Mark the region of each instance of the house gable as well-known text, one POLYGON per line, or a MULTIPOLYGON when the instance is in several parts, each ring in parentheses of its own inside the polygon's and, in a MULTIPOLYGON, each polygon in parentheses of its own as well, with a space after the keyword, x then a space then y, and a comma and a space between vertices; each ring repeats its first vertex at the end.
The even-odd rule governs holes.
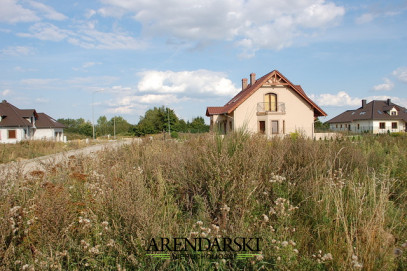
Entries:
POLYGON ((262 87, 285 86, 292 89, 296 93, 314 109, 314 113, 315 117, 320 116, 326 116, 326 113, 320 108, 308 97, 300 86, 292 83, 284 76, 277 70, 273 70, 273 71, 256 80, 253 78, 251 78, 251 84, 246 87, 235 96, 227 103, 222 107, 208 107, 206 113, 207 116, 222 114, 229 114, 235 110, 239 106, 247 100, 255 92, 262 87))

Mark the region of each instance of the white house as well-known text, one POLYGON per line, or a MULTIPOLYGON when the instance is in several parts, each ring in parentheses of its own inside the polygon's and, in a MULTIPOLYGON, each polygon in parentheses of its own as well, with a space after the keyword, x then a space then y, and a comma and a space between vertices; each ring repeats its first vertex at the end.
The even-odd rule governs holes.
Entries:
POLYGON ((38 113, 33 109, 19 109, 6 101, 4 99, 0 104, 0 143, 15 143, 22 140, 35 139, 41 139, 63 141, 64 137, 63 133, 64 125, 58 122, 44 113, 38 113))
POLYGON ((358 109, 346 111, 328 121, 331 130, 338 131, 358 133, 368 132, 377 134, 391 132, 397 132, 406 131, 407 113, 407 109, 391 102, 391 100, 374 100, 366 104, 366 100, 362 100, 362 106, 358 109))
POLYGON ((212 130, 217 129, 224 133, 242 128, 252 133, 261 133, 268 136, 266 137, 279 136, 297 132, 309 137, 314 137, 314 121, 317 116, 326 116, 326 113, 311 100, 306 94, 300 85, 295 85, 292 83, 278 71, 275 70, 256 80, 256 76, 254 73, 250 74, 250 83, 246 78, 242 79, 242 90, 226 104, 221 107, 207 107, 206 115, 210 117, 210 125, 212 130))

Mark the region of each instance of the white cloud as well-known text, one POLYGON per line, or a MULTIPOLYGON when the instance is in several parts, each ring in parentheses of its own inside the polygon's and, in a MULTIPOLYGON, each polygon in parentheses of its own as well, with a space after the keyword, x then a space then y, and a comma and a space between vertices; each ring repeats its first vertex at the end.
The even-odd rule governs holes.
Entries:
POLYGON ((203 93, 218 96, 230 96, 235 94, 240 90, 234 86, 231 80, 225 77, 223 73, 205 70, 197 70, 195 71, 183 71, 179 72, 169 71, 147 71, 139 73, 141 79, 138 85, 138 90, 141 92, 164 93, 183 93, 194 94, 203 93))
POLYGON ((28 1, 28 2, 31 6, 39 11, 44 14, 44 17, 48 19, 53 20, 61 21, 67 19, 67 17, 63 14, 56 11, 51 7, 39 2, 33 1, 28 1))
POLYGON ((25 85, 36 86, 40 86, 49 85, 54 83, 58 81, 58 79, 52 78, 30 78, 26 79, 22 79, 21 82, 21 83, 25 85))
POLYGON ((30 33, 19 33, 16 35, 23 37, 27 37, 36 38, 41 40, 56 41, 60 41, 65 39, 69 36, 74 35, 73 31, 65 30, 61 29, 54 25, 49 23, 37 23, 35 24, 29 28, 30 33))
POLYGON ((290 46, 297 37, 304 35, 309 31, 316 31, 335 25, 345 15, 345 9, 333 3, 322 0, 294 0, 290 1, 260 0, 225 0, 221 1, 203 0, 192 0, 186 2, 182 0, 161 1, 127 0, 101 0, 107 6, 99 10, 102 15, 117 17, 130 12, 134 19, 143 25, 143 34, 148 35, 160 35, 172 38, 200 43, 216 40, 227 40, 232 41, 252 54, 260 48, 273 49, 279 49, 290 46), (110 9, 115 9, 114 13, 108 13, 110 9))
POLYGON ((108 50, 119 49, 136 50, 145 48, 146 46, 144 42, 134 38, 129 34, 117 31, 113 32, 102 32, 95 29, 95 24, 89 21, 87 24, 78 26, 78 29, 74 30, 70 30, 62 29, 50 23, 37 23, 29 28, 29 33, 17 33, 18 36, 23 37, 36 38, 41 40, 56 41, 54 42, 65 40, 74 45, 89 49, 110 49, 108 50))
POLYGON ((310 95, 310 98, 316 102, 319 106, 356 106, 360 105, 362 99, 358 98, 352 98, 349 94, 344 91, 341 91, 336 94, 329 94, 310 95))
POLYGON ((382 84, 376 85, 372 88, 376 91, 389 91, 394 88, 394 83, 390 80, 388 78, 384 78, 384 83, 382 84))
POLYGON ((407 83, 407 67, 401 67, 397 69, 391 73, 399 80, 405 83, 407 83))
POLYGON ((368 23, 372 21, 373 21, 376 16, 377 15, 375 15, 371 13, 365 13, 360 16, 356 18, 355 22, 358 24, 363 24, 368 23))
POLYGON ((46 98, 36 98, 35 101, 37 103, 44 103, 42 104, 47 103, 50 101, 50 100, 46 98))
POLYGON ((24 56, 32 54, 34 50, 32 47, 22 46, 12 46, 1 50, 1 54, 5 55, 14 56, 24 56))
POLYGON ((31 22, 40 20, 40 19, 32 10, 25 8, 21 5, 17 3, 19 1, 15 0, 1 0, 0 17, 0 22, 12 23, 25 22, 31 22))
POLYGON ((2 94, 0 95, 4 96, 8 96, 11 92, 11 90, 7 89, 6 89, 0 93, 2 94))

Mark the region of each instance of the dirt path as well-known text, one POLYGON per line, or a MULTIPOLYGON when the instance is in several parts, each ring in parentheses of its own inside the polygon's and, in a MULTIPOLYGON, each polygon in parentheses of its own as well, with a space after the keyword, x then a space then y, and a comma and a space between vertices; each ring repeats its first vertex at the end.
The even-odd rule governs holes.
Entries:
POLYGON ((5 173, 10 173, 10 171, 19 171, 25 174, 34 170, 43 170, 43 164, 47 164, 51 162, 58 163, 67 159, 72 155, 76 156, 80 155, 83 156, 87 156, 92 155, 97 152, 102 150, 109 149, 117 149, 118 147, 138 141, 140 139, 127 139, 118 141, 113 141, 106 143, 102 144, 94 145, 80 149, 72 150, 55 154, 44 156, 26 160, 16 162, 12 162, 0 165, 0 172, 5 173))

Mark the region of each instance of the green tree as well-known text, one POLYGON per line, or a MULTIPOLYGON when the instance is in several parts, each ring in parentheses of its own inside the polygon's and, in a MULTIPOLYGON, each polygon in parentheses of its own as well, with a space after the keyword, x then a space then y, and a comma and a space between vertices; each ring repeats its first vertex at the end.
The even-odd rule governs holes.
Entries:
POLYGON ((116 134, 118 134, 125 135, 131 133, 133 133, 133 128, 135 127, 126 121, 123 117, 119 116, 115 116, 109 120, 108 124, 110 132, 110 133, 112 136, 114 132, 113 130, 115 126, 116 134))
POLYGON ((111 133, 110 130, 111 130, 109 126, 108 120, 107 120, 106 116, 100 116, 97 121, 97 124, 95 128, 96 134, 99 136, 103 136, 111 133))
POLYGON ((314 122, 314 127, 315 131, 325 131, 329 130, 329 123, 325 122, 326 123, 322 123, 319 119, 318 117, 314 122))
POLYGON ((150 109, 146 111, 145 116, 141 117, 139 122, 135 129, 136 136, 137 135, 154 134, 169 130, 169 127, 173 131, 178 131, 179 126, 178 124, 179 120, 175 113, 172 109, 163 106, 161 107, 154 107, 154 109, 150 109))
POLYGON ((209 126, 205 124, 203 117, 195 117, 197 118, 193 118, 191 123, 189 124, 190 128, 190 131, 193 133, 197 133, 208 132, 209 130, 209 126))

